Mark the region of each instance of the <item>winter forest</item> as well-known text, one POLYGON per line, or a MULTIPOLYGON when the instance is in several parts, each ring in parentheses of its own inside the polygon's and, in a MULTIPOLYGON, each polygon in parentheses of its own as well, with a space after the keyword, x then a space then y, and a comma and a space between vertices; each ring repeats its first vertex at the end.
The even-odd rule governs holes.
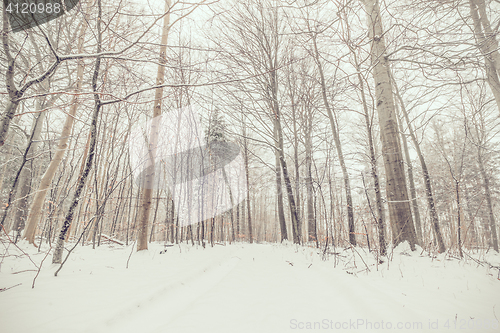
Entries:
POLYGON ((496 332, 500 326, 500 260, 498 239, 500 215, 500 6, 499 0, 185 0, 4 0, 2 10, 2 43, 0 54, 0 326, 1 332, 192 332, 399 331, 496 332), (25 21, 16 20, 27 2, 25 21))

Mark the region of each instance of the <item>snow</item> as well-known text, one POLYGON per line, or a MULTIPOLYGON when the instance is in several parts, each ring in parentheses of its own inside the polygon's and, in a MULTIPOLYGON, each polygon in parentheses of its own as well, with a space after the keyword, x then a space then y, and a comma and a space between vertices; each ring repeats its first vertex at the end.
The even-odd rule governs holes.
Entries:
MULTIPOLYGON (((326 258, 318 248, 288 244, 251 244, 243 243, 202 247, 183 244, 170 247, 162 254, 163 244, 150 244, 149 250, 137 253, 132 246, 104 245, 93 250, 91 246, 77 246, 62 270, 54 277, 58 265, 52 265, 48 256, 32 289, 36 268, 30 260, 11 244, 4 242, 0 270, 0 289, 13 287, 0 293, 0 331, 5 333, 32 332, 40 333, 107 332, 239 333, 324 332, 372 331, 411 332, 499 332, 500 304, 500 278, 498 269, 479 264, 469 256, 461 260, 445 254, 433 257, 419 249, 411 253, 406 244, 398 245, 379 265, 374 255, 361 248, 337 248, 326 258)), ((47 248, 38 253, 34 247, 22 242, 18 245, 38 264, 44 259, 47 248)), ((500 255, 491 253, 470 256, 500 267, 500 255)))

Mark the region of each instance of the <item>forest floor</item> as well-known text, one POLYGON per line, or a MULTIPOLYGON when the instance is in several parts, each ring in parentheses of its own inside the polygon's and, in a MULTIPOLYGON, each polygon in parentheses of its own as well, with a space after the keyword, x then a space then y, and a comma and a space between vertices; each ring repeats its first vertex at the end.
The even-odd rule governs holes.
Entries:
POLYGON ((383 332, 500 332, 500 269, 491 266, 500 266, 500 255, 492 253, 472 254, 461 260, 446 254, 432 256, 419 249, 411 253, 403 243, 379 264, 374 255, 361 248, 335 248, 326 258, 320 249, 289 244, 253 244, 241 243, 203 248, 184 244, 168 247, 166 254, 162 243, 150 244, 149 250, 136 253, 134 246, 103 245, 93 250, 92 246, 76 247, 58 276, 53 276, 59 265, 51 265, 51 255, 46 257, 46 247, 39 254, 35 248, 22 241, 16 247, 4 239, 1 244, 0 273, 0 331, 4 333, 46 333, 98 332, 227 333, 336 332, 340 331, 383 332), (46 258, 32 289, 37 267, 46 258))

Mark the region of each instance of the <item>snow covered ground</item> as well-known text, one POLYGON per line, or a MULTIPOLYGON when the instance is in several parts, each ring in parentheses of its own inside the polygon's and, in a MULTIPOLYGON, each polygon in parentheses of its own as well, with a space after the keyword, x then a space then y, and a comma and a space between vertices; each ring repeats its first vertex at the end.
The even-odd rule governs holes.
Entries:
MULTIPOLYGON (((136 253, 131 246, 105 245, 93 250, 91 246, 77 247, 56 278, 53 273, 59 267, 51 264, 51 255, 47 258, 32 290, 33 280, 37 272, 34 264, 13 245, 3 242, 0 254, 8 254, 0 261, 0 333, 110 332, 216 333, 347 332, 500 332, 500 278, 498 269, 480 265, 470 258, 459 260, 441 255, 434 258, 421 251, 409 252, 404 243, 392 251, 391 258, 378 265, 374 255, 361 248, 351 249, 337 248, 325 261, 319 249, 288 244, 250 244, 216 245, 212 248, 183 245, 170 247, 162 255, 163 244, 150 244, 150 250, 136 253)), ((22 241, 18 246, 28 253, 38 265, 46 256, 22 241)), ((500 255, 489 253, 476 258, 500 267, 500 255)))

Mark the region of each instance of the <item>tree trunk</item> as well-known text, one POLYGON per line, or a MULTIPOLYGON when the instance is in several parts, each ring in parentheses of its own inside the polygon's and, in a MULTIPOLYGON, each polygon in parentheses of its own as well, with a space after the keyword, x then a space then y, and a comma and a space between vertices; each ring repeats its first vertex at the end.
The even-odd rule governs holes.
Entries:
POLYGON ((460 191, 460 181, 454 178, 455 185, 455 189, 457 208, 457 244, 459 252, 460 257, 463 258, 462 246, 461 241, 461 227, 462 229, 461 222, 461 212, 460 191))
MULTIPOLYGON (((280 149, 280 159, 283 172, 283 176, 285 183, 286 190, 290 208, 292 221, 292 226, 293 240, 295 244, 300 244, 300 235, 298 229, 298 219, 295 200, 293 194, 292 186, 291 181, 289 176, 286 162, 282 146, 280 149)), ((281 139, 281 147, 283 143, 282 136, 281 139)))
POLYGON ((438 244, 439 252, 442 253, 446 250, 443 240, 441 231, 440 229, 438 216, 436 211, 432 189, 431 184, 431 180, 425 160, 418 141, 416 137, 415 133, 413 129, 404 103, 396 83, 393 79, 394 84, 396 96, 400 103, 402 113, 406 121, 410 137, 413 143, 415 148, 421 165, 426 191, 426 195, 430 213, 431 223, 436 241, 438 244))
MULTIPOLYGON (((281 234, 281 241, 288 239, 285 217, 283 199, 282 187, 281 176, 281 172, 280 159, 278 149, 280 148, 275 147, 275 163, 276 163, 275 167, 276 179, 277 201, 277 211, 281 234)), ((278 141, 277 136, 277 132, 276 121, 274 121, 274 132, 276 141, 278 141)))
POLYGON ((17 171, 15 176, 10 190, 8 196, 7 202, 4 203, 5 207, 2 216, 0 220, 0 224, 3 228, 7 217, 10 210, 13 205, 12 203, 15 196, 23 169, 27 161, 28 155, 31 149, 31 145, 33 144, 33 137, 35 133, 36 128, 33 128, 32 132, 28 139, 27 146, 21 158, 21 163, 17 171))
POLYGON ((294 157, 295 179, 295 185, 296 203, 297 225, 297 232, 300 239, 302 234, 301 229, 301 221, 300 198, 300 171, 298 153, 299 149, 299 145, 297 125, 296 108, 296 103, 292 95, 292 101, 291 99, 292 107, 291 105, 292 111, 293 124, 294 146, 294 157))
POLYGON ((251 209, 250 200, 250 191, 249 174, 249 170, 248 147, 248 142, 246 138, 245 127, 244 128, 244 133, 243 131, 244 139, 244 155, 245 173, 247 190, 246 193, 246 202, 248 225, 248 232, 249 242, 253 244, 252 223, 251 209))
MULTIPOLYGON (((77 109, 79 104, 78 101, 78 95, 75 94, 68 114, 62 129, 61 134, 56 151, 40 182, 38 189, 35 193, 33 201, 30 208, 27 220, 27 227, 25 231, 24 238, 27 239, 30 244, 34 244, 36 229, 41 216, 43 205, 48 189, 63 158, 68 147, 68 143, 77 109)), ((79 59, 77 67, 77 75, 75 91, 77 94, 81 89, 83 79, 84 67, 83 60, 79 59)), ((78 54, 83 51, 84 40, 87 24, 83 24, 80 33, 78 43, 78 54)))
POLYGON ((238 204, 236 207, 236 241, 239 241, 240 239, 240 207, 244 207, 244 204, 238 204))
MULTIPOLYGON (((402 122, 403 122, 401 115, 398 112, 397 119, 402 140, 404 153, 407 166, 407 170, 410 189, 410 198, 412 205, 415 222, 416 234, 418 244, 422 244, 422 231, 421 222, 418 203, 416 193, 413 171, 412 163, 411 158, 409 152, 407 140, 404 131, 402 122)), ((398 111, 398 107, 396 103, 396 110, 398 111)))
POLYGON ((314 198, 312 175, 312 117, 311 113, 312 111, 309 107, 306 121, 305 145, 306 161, 306 179, 307 201, 307 210, 308 232, 308 242, 317 242, 317 230, 313 200, 314 198))
MULTIPOLYGON (((66 216, 59 234, 52 262, 54 264, 61 264, 64 245, 65 236, 73 219, 75 210, 79 202, 81 193, 85 185, 88 176, 91 170, 95 153, 95 149, 97 138, 97 123, 101 107, 102 107, 100 97, 97 91, 97 82, 100 70, 101 56, 97 56, 92 79, 92 89, 94 93, 94 101, 95 103, 94 110, 91 121, 90 132, 91 137, 88 155, 86 162, 84 159, 85 166, 83 173, 79 179, 73 199, 66 216)), ((97 0, 98 14, 96 26, 97 40, 97 53, 101 53, 102 38, 101 23, 102 11, 101 0, 97 0)))
MULTIPOLYGON (((274 109, 273 108, 274 114, 275 133, 277 136, 277 148, 276 150, 283 174, 290 209, 292 226, 293 243, 300 244, 300 236, 298 230, 298 219, 295 201, 293 193, 292 186, 288 171, 287 166, 285 159, 284 151, 283 134, 281 126, 281 116, 279 108, 277 102, 277 89, 273 89, 273 96, 275 96, 273 101, 274 109)), ((274 84, 273 86, 277 87, 276 79, 274 78, 274 84)))
MULTIPOLYGON (((487 38, 487 45, 486 43, 487 50, 493 61, 497 72, 500 76, 500 57, 499 46, 498 42, 496 38, 497 33, 492 30, 491 24, 487 16, 486 9, 486 5, 484 0, 472 0, 476 5, 479 12, 479 16, 481 24, 484 30, 485 34, 487 38)), ((495 30, 498 30, 498 26, 497 26, 495 30)))
POLYGON ((499 252, 497 235, 495 219, 494 215, 489 182, 489 178, 486 172, 481 152, 482 147, 478 144, 478 161, 480 169, 481 174, 483 179, 483 184, 485 191, 486 200, 488 209, 489 224, 490 228, 491 240, 493 247, 495 251, 499 252))
POLYGON ((4 144, 7 137, 8 131, 10 124, 11 121, 14 116, 17 109, 17 107, 19 103, 18 101, 9 101, 8 103, 7 101, 7 106, 2 119, 0 123, 0 148, 4 144))
POLYGON ((355 50, 351 50, 354 58, 360 89, 364 113, 365 123, 367 131, 370 159, 371 174, 374 182, 375 193, 377 209, 377 218, 378 236, 380 255, 384 256, 386 253, 385 228, 385 214, 383 205, 380 185, 377 167, 377 162, 373 138, 373 123, 370 119, 369 111, 364 89, 364 81, 361 75, 360 68, 355 50))
POLYGON ((8 31, 10 30, 8 21, 6 8, 7 2, 4 2, 4 8, 2 8, 3 24, 2 42, 5 55, 7 59, 5 76, 6 78, 6 86, 9 96, 9 101, 8 101, 0 123, 0 147, 2 147, 6 141, 9 127, 17 109, 21 95, 16 87, 14 79, 15 62, 15 58, 11 55, 9 37, 8 31))
MULTIPOLYGON (((148 145, 150 147, 148 153, 148 160, 145 178, 145 185, 142 190, 139 217, 139 225, 137 247, 137 251, 148 250, 148 242, 147 242, 149 218, 152 203, 153 187, 155 175, 156 151, 155 152, 158 138, 158 133, 155 124, 152 122, 148 145)), ((166 58, 166 52, 170 22, 169 24, 170 14, 171 0, 165 0, 165 15, 163 19, 163 23, 158 70, 157 74, 156 85, 162 85, 164 82, 166 58)), ((153 118, 158 117, 161 113, 163 93, 163 88, 157 88, 155 94, 153 118)))
POLYGON ((18 54, 12 56, 10 48, 9 33, 10 29, 7 14, 7 9, 5 6, 9 3, 5 1, 2 10, 2 17, 3 21, 2 28, 2 43, 5 60, 5 84, 8 95, 8 100, 6 104, 5 110, 0 120, 0 147, 2 147, 5 143, 10 125, 20 101, 26 91, 33 85, 42 83, 52 75, 61 62, 61 58, 57 58, 48 69, 43 72, 43 74, 32 80, 23 80, 24 84, 18 89, 15 83, 15 77, 16 59, 18 59, 18 54))
MULTIPOLYGON (((30 167, 24 167, 21 172, 17 194, 17 205, 14 216, 13 225, 13 229, 17 233, 16 238, 17 240, 26 224, 28 212, 28 198, 31 188, 31 182, 33 175, 32 167, 35 166, 31 160, 30 167)), ((34 159, 34 153, 38 148, 44 120, 46 115, 46 111, 43 112, 39 113, 33 123, 33 134, 31 139, 32 141, 27 155, 27 159, 34 159)), ((39 111, 43 109, 44 105, 37 100, 37 110, 39 111)))
POLYGON ((377 0, 365 0, 365 5, 368 18, 368 28, 371 41, 371 61, 373 68, 373 75, 375 83, 376 103, 380 126, 380 130, 386 177, 386 188, 389 207, 390 222, 395 225, 396 233, 393 237, 395 245, 407 240, 412 250, 415 249, 416 238, 406 184, 401 147, 399 140, 392 90, 389 74, 388 60, 385 54, 386 49, 379 5, 377 0))
POLYGON ((227 175, 226 171, 224 167, 221 167, 224 181, 227 186, 227 188, 229 193, 231 206, 232 208, 227 212, 230 216, 231 228, 231 238, 233 243, 235 240, 234 216, 234 199, 232 191, 227 175))
POLYGON ((313 40, 314 52, 314 56, 319 72, 320 80, 323 102, 327 112, 331 127, 339 161, 343 175, 346 196, 348 220, 349 234, 349 241, 351 245, 356 245, 354 218, 353 206, 349 176, 345 162, 342 149, 340 138, 336 124, 334 114, 327 97, 327 89, 323 70, 318 51, 316 40, 316 36, 314 34, 313 40))
POLYGON ((498 51, 498 43, 492 30, 488 19, 486 15, 484 0, 469 0, 470 11, 473 22, 474 29, 474 33, 478 49, 480 50, 484 58, 488 84, 494 96, 499 111, 500 113, 500 82, 499 78, 500 70, 500 54, 498 51))
MULTIPOLYGON (((3 165, 2 170, 0 173, 0 194, 3 188, 6 172, 7 168, 9 163, 7 161, 3 161, 3 165)), ((5 150, 7 150, 3 153, 5 157, 11 155, 13 147, 15 146, 11 145, 8 145, 5 150)), ((18 122, 19 120, 21 118, 18 118, 18 122)))

